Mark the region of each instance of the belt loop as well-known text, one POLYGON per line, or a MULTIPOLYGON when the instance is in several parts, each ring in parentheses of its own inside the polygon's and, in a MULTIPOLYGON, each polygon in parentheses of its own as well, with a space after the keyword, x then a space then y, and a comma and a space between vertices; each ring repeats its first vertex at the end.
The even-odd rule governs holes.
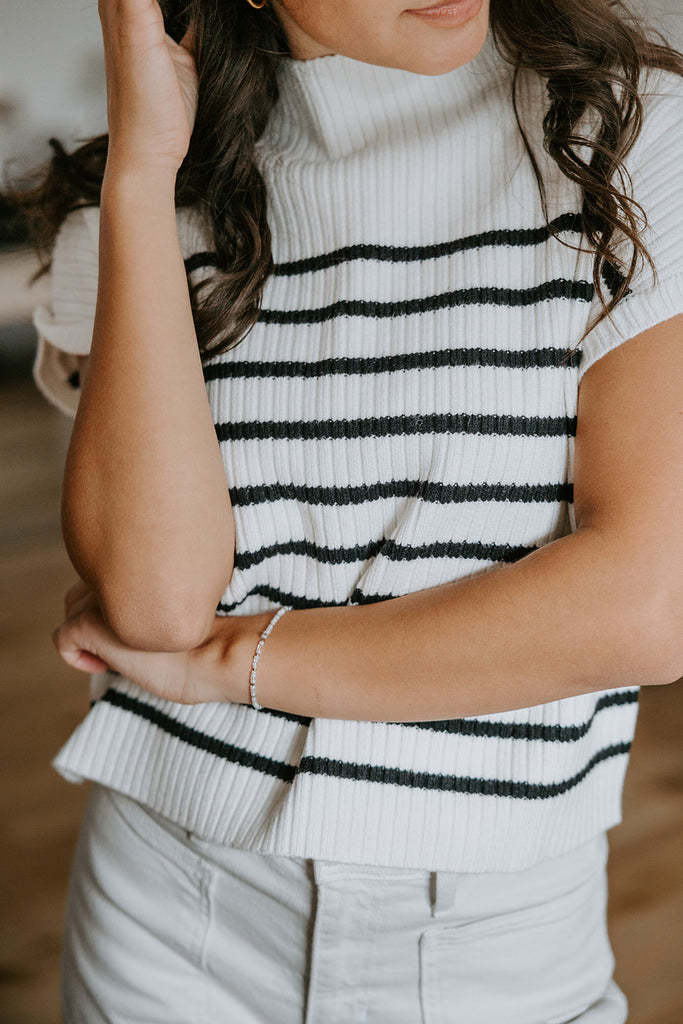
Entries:
POLYGON ((319 859, 311 859, 311 871, 314 882, 319 887, 327 883, 334 882, 337 877, 342 876, 348 871, 348 865, 338 863, 319 859))
POLYGON ((320 886, 325 880, 325 867, 324 862, 316 859, 312 859, 311 862, 313 879, 316 886, 320 886))
POLYGON ((430 889, 432 908, 432 917, 438 917, 452 912, 455 906, 458 876, 453 872, 438 871, 431 873, 430 882, 430 889))

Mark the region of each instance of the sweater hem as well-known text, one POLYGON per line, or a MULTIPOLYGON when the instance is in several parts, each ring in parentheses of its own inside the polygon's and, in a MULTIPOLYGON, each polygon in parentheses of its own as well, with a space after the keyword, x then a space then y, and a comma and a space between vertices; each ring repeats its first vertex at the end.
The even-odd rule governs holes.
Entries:
MULTIPOLYGON (((123 710, 100 701, 54 759, 54 767, 68 782, 90 780, 125 794, 195 834, 200 839, 257 853, 399 868, 458 871, 517 871, 573 849, 621 821, 621 794, 636 705, 617 708, 623 741, 595 750, 607 738, 598 734, 573 757, 574 769, 584 762, 570 784, 536 783, 532 797, 514 797, 452 788, 447 791, 429 788, 430 775, 424 785, 411 786, 341 777, 306 771, 301 754, 301 725, 276 720, 254 723, 264 730, 258 739, 252 730, 252 747, 270 747, 272 756, 257 761, 227 762, 160 732, 152 721, 135 718, 123 710), (289 754, 289 773, 274 769, 272 765, 287 765, 286 750, 289 754)), ((556 765, 545 774, 567 770, 556 765)))

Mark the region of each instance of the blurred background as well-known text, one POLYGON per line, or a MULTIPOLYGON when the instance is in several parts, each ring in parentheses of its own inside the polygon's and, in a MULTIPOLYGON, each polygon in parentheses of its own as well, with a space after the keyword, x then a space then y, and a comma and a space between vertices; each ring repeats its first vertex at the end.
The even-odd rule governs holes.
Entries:
MULTIPOLYGON (((70 423, 39 396, 29 375, 36 341, 30 318, 34 306, 47 300, 47 280, 28 286, 38 262, 23 242, 22 229, 0 203, 0 639, 2 742, 0 746, 0 1024, 57 1024, 60 933, 69 864, 87 788, 66 784, 50 767, 50 759, 88 708, 87 681, 61 664, 49 640, 60 619, 63 595, 75 577, 62 547, 59 524, 59 494, 70 423)), ((683 1024, 683 971, 680 966, 683 932, 683 687, 679 684, 643 692, 638 732, 627 781, 623 824, 611 833, 610 883, 610 931, 617 960, 617 978, 631 1002, 630 1024, 683 1024)), ((106 130, 104 75, 96 0, 3 0, 0 39, 0 185, 48 159, 48 138, 55 135, 67 146, 106 130)), ((641 0, 649 18, 683 49, 683 0, 641 0)))

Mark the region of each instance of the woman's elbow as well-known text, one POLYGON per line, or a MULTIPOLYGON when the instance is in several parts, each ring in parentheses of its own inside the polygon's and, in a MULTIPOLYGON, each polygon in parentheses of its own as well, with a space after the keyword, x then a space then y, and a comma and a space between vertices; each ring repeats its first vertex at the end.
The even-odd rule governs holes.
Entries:
POLYGON ((201 645, 208 637, 215 617, 216 603, 208 604, 205 598, 139 602, 133 599, 123 601, 105 592, 100 597, 102 613, 111 630, 122 643, 135 650, 172 653, 193 650, 201 645))
POLYGON ((178 572, 176 567, 168 574, 103 573, 96 588, 103 614, 111 629, 121 642, 136 650, 175 652, 194 650, 206 640, 213 626, 217 607, 230 577, 231 566, 220 566, 216 560, 212 573, 178 572))
POLYGON ((147 560, 146 565, 134 554, 102 544, 98 550, 69 543, 70 537, 65 533, 68 552, 79 576, 87 582, 96 595, 105 620, 118 639, 127 646, 135 650, 176 652, 192 650, 201 645, 211 630, 219 601, 232 576, 232 559, 214 557, 209 565, 207 558, 197 567, 198 559, 176 558, 168 565, 161 565, 161 559, 147 560))
POLYGON ((637 673, 644 685, 665 685, 678 681, 683 675, 683 599, 677 589, 673 594, 667 587, 660 587, 652 597, 634 603, 636 614, 632 616, 630 634, 637 659, 637 673))

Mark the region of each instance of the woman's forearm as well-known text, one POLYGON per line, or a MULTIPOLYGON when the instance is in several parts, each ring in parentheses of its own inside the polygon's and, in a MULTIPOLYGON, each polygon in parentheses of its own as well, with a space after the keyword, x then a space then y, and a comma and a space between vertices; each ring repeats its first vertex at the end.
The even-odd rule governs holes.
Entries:
MULTIPOLYGON (((603 357, 587 374, 581 386, 574 466, 575 532, 547 544, 518 561, 443 586, 372 605, 293 611, 280 620, 263 648, 257 671, 257 699, 263 706, 305 716, 392 721, 438 720, 513 710, 602 689, 673 682, 683 674, 681 544, 680 320, 671 320, 603 357)), ((249 703, 249 670, 259 635, 274 613, 216 618, 205 642, 188 654, 147 654, 127 648, 105 627, 97 608, 76 605, 54 637, 65 661, 80 668, 107 665, 154 694, 180 702, 223 701, 249 703)))
POLYGON ((105 175, 101 207, 99 288, 91 355, 67 460, 64 485, 63 520, 67 548, 78 573, 97 593, 107 620, 126 643, 140 648, 174 650, 195 647, 209 630, 217 603, 231 574, 234 529, 228 489, 206 395, 176 225, 173 177, 120 174, 105 175))
MULTIPOLYGON (((372 605, 291 611, 279 621, 263 647, 256 673, 256 696, 261 706, 303 716, 374 721, 428 721, 498 713, 604 689, 674 682, 683 672, 680 632, 680 602, 657 571, 623 552, 637 550, 626 537, 611 540, 593 529, 584 529, 547 545, 518 562, 461 581, 372 605)), ((95 597, 76 587, 67 600, 67 620, 55 634, 54 640, 65 662, 84 671, 103 671, 107 666, 159 697, 182 703, 221 702, 250 703, 249 675, 256 644, 274 613, 216 618, 209 636, 196 650, 179 653, 151 653, 124 646, 103 621, 95 597)))
MULTIPOLYGON (((646 569, 646 558, 639 564, 623 556, 631 548, 627 538, 610 538, 589 528, 551 543, 520 561, 458 582, 370 606, 294 611, 283 617, 265 644, 257 671, 258 700, 266 707, 309 716, 387 721, 435 720, 508 711, 607 688, 674 681, 683 672, 676 616, 663 586, 646 569)), ((227 634, 232 640, 222 654, 228 699, 248 702, 249 663, 254 647, 255 632, 239 632, 245 625, 217 620, 214 632, 218 652, 227 634)), ((221 673, 220 657, 215 659, 215 673, 221 673)))

